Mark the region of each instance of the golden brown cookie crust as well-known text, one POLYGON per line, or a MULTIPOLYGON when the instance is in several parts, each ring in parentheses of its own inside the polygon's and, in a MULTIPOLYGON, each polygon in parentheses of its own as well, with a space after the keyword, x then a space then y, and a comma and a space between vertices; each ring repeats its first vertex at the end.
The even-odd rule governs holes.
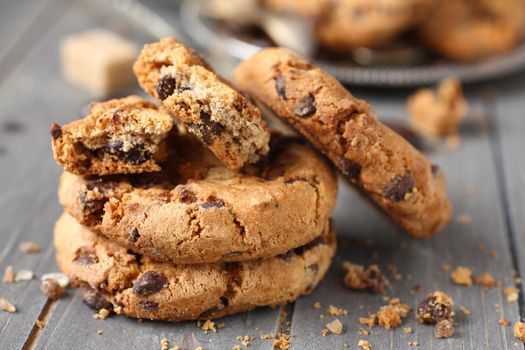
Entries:
POLYGON ((87 302, 93 307, 111 309, 120 314, 136 318, 175 321, 218 318, 230 314, 247 311, 260 306, 273 306, 293 301, 301 295, 311 292, 323 277, 328 269, 335 251, 335 238, 328 228, 318 238, 302 247, 273 258, 235 263, 202 264, 194 265, 176 265, 156 262, 147 257, 141 257, 128 253, 127 249, 96 234, 76 222, 72 217, 65 214, 56 222, 54 236, 57 262, 62 271, 69 276, 74 286, 89 286, 99 299, 87 302))
POLYGON ((198 137, 220 159, 232 170, 238 170, 244 166, 255 162, 268 152, 269 135, 259 110, 222 78, 215 74, 202 57, 183 45, 175 38, 170 37, 159 40, 159 42, 145 45, 138 59, 134 65, 134 71, 140 84, 147 93, 161 101, 166 109, 186 125, 189 131, 198 137))
POLYGON ((286 137, 272 138, 272 153, 259 164, 240 174, 230 171, 196 140, 189 135, 179 135, 176 154, 166 164, 161 173, 107 178, 88 178, 65 173, 61 177, 59 189, 59 200, 69 214, 123 246, 161 261, 170 260, 176 263, 206 263, 220 261, 237 261, 274 256, 312 240, 322 231, 322 227, 330 216, 335 204, 337 189, 336 176, 325 160, 307 145, 299 143, 297 139, 286 137))
POLYGON ((332 160, 336 166, 378 205, 383 209, 411 235, 417 238, 427 237, 435 233, 449 221, 451 214, 451 206, 447 197, 445 175, 425 157, 405 140, 376 119, 372 110, 366 102, 355 98, 333 78, 305 60, 284 49, 263 49, 238 66, 235 74, 237 82, 242 89, 261 101, 280 117, 289 123, 332 160))
POLYGON ((420 33, 424 42, 435 51, 454 60, 465 61, 477 60, 502 53, 516 46, 521 38, 525 17, 525 3, 520 0, 505 1, 497 0, 440 0, 433 3, 431 10, 432 16, 430 16, 421 24, 420 33))
POLYGON ((124 98, 111 100, 104 102, 92 102, 86 117, 63 126, 53 124, 51 130, 53 152, 56 160, 67 171, 81 175, 87 175, 96 174, 101 175, 152 172, 160 170, 159 162, 163 161, 167 156, 166 148, 169 134, 175 131, 173 119, 167 112, 141 97, 137 96, 129 96, 124 98))

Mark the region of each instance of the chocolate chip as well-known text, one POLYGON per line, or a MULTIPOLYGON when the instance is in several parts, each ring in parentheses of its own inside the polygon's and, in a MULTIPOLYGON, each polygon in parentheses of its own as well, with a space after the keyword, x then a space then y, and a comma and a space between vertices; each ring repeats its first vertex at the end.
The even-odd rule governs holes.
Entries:
POLYGON ((217 136, 221 134, 224 128, 221 124, 215 121, 211 120, 211 116, 208 112, 201 111, 200 114, 201 124, 190 124, 188 127, 189 130, 201 137, 201 138, 205 144, 210 145, 213 140, 213 136, 217 136))
POLYGON ((142 296, 146 296, 154 294, 158 292, 166 285, 168 281, 166 277, 161 273, 154 271, 148 271, 141 275, 134 283, 132 288, 134 293, 142 296))
POLYGON ((300 255, 301 255, 306 251, 311 249, 319 245, 328 243, 327 242, 326 237, 322 236, 320 236, 306 244, 297 248, 293 249, 294 253, 300 255))
POLYGON ((87 265, 98 263, 98 258, 95 254, 91 253, 81 253, 76 259, 75 261, 80 264, 87 265))
POLYGON ((159 306, 158 303, 151 301, 141 301, 140 300, 139 305, 143 310, 148 311, 154 311, 158 310, 159 306))
POLYGON ((186 187, 182 185, 176 187, 177 193, 178 191, 179 198, 182 203, 190 204, 196 202, 197 200, 195 193, 190 190, 186 187))
POLYGON ((284 77, 282 76, 280 76, 276 78, 275 83, 275 87, 278 95, 281 99, 285 100, 288 98, 286 97, 285 84, 286 82, 284 77))
POLYGON ((344 175, 348 176, 349 178, 354 179, 359 176, 359 175, 361 171, 361 165, 346 158, 343 158, 340 164, 340 168, 344 175))
POLYGON ((434 164, 432 164, 431 167, 431 172, 434 178, 436 177, 440 170, 440 167, 438 165, 434 164))
POLYGON ((61 137, 62 135, 62 131, 61 127, 57 123, 53 123, 51 126, 50 133, 53 139, 55 140, 61 137))
POLYGON ((419 305, 417 309, 417 319, 419 323, 427 323, 434 324, 442 320, 451 319, 453 315, 452 304, 450 298, 445 294, 441 292, 435 292, 428 295, 419 305))
POLYGON ((363 272, 362 279, 363 285, 365 285, 365 290, 366 290, 372 293, 382 293, 384 290, 383 280, 384 281, 382 273, 377 265, 371 265, 363 272))
POLYGON ((214 208, 220 208, 224 206, 224 202, 220 199, 216 198, 211 198, 213 199, 210 199, 206 202, 201 204, 200 207, 205 209, 214 208))
POLYGON ((399 201, 403 200, 406 194, 412 191, 415 186, 415 180, 410 174, 406 174, 402 176, 396 176, 392 182, 392 183, 385 187, 383 191, 383 196, 393 201, 399 201))
POLYGON ((116 124, 121 122, 123 115, 122 115, 124 110, 122 108, 118 108, 113 114, 112 118, 112 122, 116 124))
POLYGON ((314 276, 317 275, 319 269, 319 265, 316 263, 309 265, 308 268, 314 275, 314 276))
POLYGON ((87 192, 82 192, 79 196, 79 202, 82 206, 84 211, 86 212, 85 215, 97 221, 101 220, 104 214, 104 206, 108 199, 107 198, 97 199, 87 199, 87 192))
POLYGON ((294 251, 292 250, 288 251, 288 252, 278 255, 278 259, 279 258, 287 262, 288 262, 296 255, 294 251))
POLYGON ((21 122, 13 120, 8 120, 3 123, 3 130, 7 133, 17 133, 22 131, 23 129, 23 125, 21 122))
POLYGON ((90 287, 85 287, 80 290, 83 300, 84 304, 91 308, 95 310, 106 309, 112 311, 113 307, 112 303, 106 300, 102 294, 96 290, 90 287))
POLYGON ((300 99, 297 104, 295 108, 295 114, 300 117, 307 117, 312 115, 316 113, 315 98, 313 94, 309 93, 309 94, 300 99))
POLYGON ((169 76, 164 76, 157 82, 156 89, 158 97, 163 101, 173 94, 174 91, 176 86, 176 82, 175 79, 169 76))
POLYGON ((132 148, 128 151, 124 153, 124 158, 126 162, 131 164, 136 165, 143 163, 148 160, 148 159, 151 155, 150 152, 146 151, 143 144, 137 144, 132 148))
POLYGON ((130 232, 129 237, 129 241, 133 243, 138 242, 136 241, 140 238, 140 234, 137 228, 135 228, 130 232))

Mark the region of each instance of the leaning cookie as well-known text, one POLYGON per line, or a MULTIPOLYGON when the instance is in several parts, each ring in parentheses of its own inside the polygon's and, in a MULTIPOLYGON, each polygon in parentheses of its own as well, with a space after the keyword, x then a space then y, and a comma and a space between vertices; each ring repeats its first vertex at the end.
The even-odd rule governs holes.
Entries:
POLYGON ((335 236, 327 229, 318 238, 303 246, 273 258, 235 263, 180 265, 156 262, 148 258, 129 253, 127 249, 96 234, 64 214, 56 223, 54 237, 57 262, 62 271, 69 276, 74 285, 88 287, 84 292, 85 303, 94 308, 112 310, 119 314, 137 318, 173 321, 216 318, 235 313, 247 311, 260 306, 272 306, 287 303, 313 290, 323 277, 328 269, 335 251, 335 236))
POLYGON ((409 233, 416 238, 428 237, 440 229, 449 221, 451 214, 451 206, 447 197, 444 174, 425 157, 405 140, 376 119, 372 110, 366 102, 355 98, 333 78, 305 60, 284 49, 264 49, 239 65, 236 71, 237 82, 243 89, 257 98, 279 116, 289 123, 331 159, 336 166, 376 203, 383 209, 409 233))
POLYGON ((55 159, 66 171, 81 175, 87 175, 96 174, 100 175, 151 172, 160 170, 159 163, 166 159, 167 155, 166 148, 169 134, 176 131, 172 117, 167 112, 148 101, 138 96, 129 97, 91 104, 86 117, 63 126, 53 124, 51 128, 52 144, 55 159))
POLYGON ((465 61, 478 60, 502 53, 516 46, 522 37, 525 17, 525 3, 521 0, 512 0, 508 1, 494 0, 441 0, 434 2, 431 10, 432 16, 428 16, 421 26, 420 33, 423 40, 429 47, 441 54, 454 60, 465 61))
POLYGON ((334 208, 337 191, 336 176, 325 160, 307 145, 302 144, 295 138, 278 137, 272 138, 272 152, 268 157, 241 174, 230 171, 191 135, 181 135, 177 138, 176 153, 167 162, 160 173, 107 177, 82 177, 65 172, 60 179, 59 200, 66 210, 80 222, 93 228, 112 240, 138 253, 146 255, 160 261, 171 261, 180 264, 226 261, 238 261, 275 256, 306 243, 319 235, 334 208))
POLYGON ((134 65, 134 70, 140 85, 152 96, 161 100, 165 108, 186 125, 189 131, 198 137, 220 159, 232 170, 238 170, 247 164, 256 162, 260 157, 268 152, 269 135, 259 109, 253 105, 227 82, 215 74, 199 55, 186 47, 174 38, 164 38, 160 42, 145 45, 138 59, 134 65))

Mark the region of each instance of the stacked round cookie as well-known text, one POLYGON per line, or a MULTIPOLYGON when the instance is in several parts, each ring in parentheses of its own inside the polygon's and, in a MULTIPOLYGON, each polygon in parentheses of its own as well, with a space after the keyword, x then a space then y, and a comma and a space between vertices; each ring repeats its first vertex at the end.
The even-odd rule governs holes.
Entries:
POLYGON ((333 168, 338 168, 344 176, 414 238, 429 237, 447 224, 452 215, 443 172, 405 140, 376 119, 370 105, 352 95, 333 78, 305 60, 284 49, 265 49, 239 65, 235 75, 239 86, 305 137, 282 136, 269 132, 258 108, 213 71, 202 58, 172 37, 144 47, 134 67, 140 86, 162 104, 162 108, 136 95, 91 105, 86 118, 61 126, 53 124, 51 130, 55 160, 66 169, 60 180, 59 199, 65 210, 55 227, 55 244, 58 264, 77 286, 85 287, 85 302, 93 308, 110 310, 133 317, 174 321, 213 318, 262 306, 283 304, 313 290, 325 274, 335 252, 335 238, 330 222, 337 195, 337 181, 333 168))
POLYGON ((336 243, 330 220, 337 194, 337 178, 326 160, 300 138, 282 136, 269 132, 258 108, 236 91, 231 84, 215 74, 202 58, 171 37, 146 46, 135 65, 138 80, 147 92, 162 102, 160 107, 138 96, 133 96, 92 104, 85 118, 63 126, 53 124, 51 129, 52 143, 55 159, 65 170, 60 180, 59 199, 65 210, 55 225, 54 237, 58 265, 83 292, 85 303, 95 309, 104 309, 132 317, 173 321, 214 318, 262 306, 283 304, 313 290, 325 274, 335 252, 336 243))

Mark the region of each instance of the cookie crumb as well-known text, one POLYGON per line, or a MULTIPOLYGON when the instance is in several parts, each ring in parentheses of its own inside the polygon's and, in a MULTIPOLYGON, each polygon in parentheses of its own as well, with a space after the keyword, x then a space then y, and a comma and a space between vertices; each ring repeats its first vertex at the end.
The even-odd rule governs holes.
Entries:
POLYGON ((343 328, 344 330, 342 323, 337 319, 336 319, 331 322, 327 324, 326 323, 326 328, 331 332, 334 334, 339 335, 341 335, 343 332, 343 328))
POLYGON ((316 302, 315 304, 314 302, 313 308, 318 310, 321 309, 321 305, 320 302, 316 302))
POLYGON ((232 348, 232 350, 241 350, 241 349, 240 345, 233 345, 232 348))
POLYGON ((321 331, 321 335, 324 337, 328 335, 330 331, 326 328, 323 328, 321 331))
POLYGON ((8 265, 10 266, 7 266, 4 272, 3 281, 6 283, 13 283, 15 282, 14 275, 14 270, 12 265, 8 265))
POLYGON ((360 317, 359 320, 360 323, 366 325, 371 328, 376 327, 374 326, 378 324, 378 319, 376 314, 372 314, 367 317, 360 317))
POLYGON ((260 337, 261 340, 269 340, 274 338, 275 336, 271 333, 267 333, 269 334, 262 334, 260 337))
POLYGON ((35 323, 36 327, 40 330, 43 330, 44 329, 46 324, 42 321, 37 319, 35 323))
POLYGON ((472 223, 472 218, 471 214, 467 213, 461 213, 463 214, 458 214, 456 217, 456 222, 460 224, 468 224, 472 223))
POLYGON ((110 311, 108 309, 102 308, 98 311, 98 312, 93 315, 93 318, 99 320, 104 320, 110 315, 110 311))
POLYGON ((403 328, 404 333, 409 334, 413 332, 411 331, 413 331, 411 327, 407 327, 403 328))
POLYGON ((253 342, 253 337, 246 335, 244 336, 237 336, 236 338, 244 347, 248 347, 250 344, 252 340, 253 342))
POLYGON ((6 299, 4 298, 0 298, 0 310, 3 311, 7 312, 12 313, 16 312, 16 307, 12 304, 6 299))
POLYGON ((408 346, 415 347, 419 346, 420 344, 416 341, 410 341, 409 343, 408 341, 408 346))
POLYGON ((97 330, 97 335, 100 335, 98 336, 103 335, 103 331, 101 330, 97 330))
POLYGON ((470 310, 465 307, 461 306, 460 307, 460 311, 463 315, 467 316, 470 315, 471 311, 470 313, 470 310))
POLYGON ((468 287, 472 286, 472 272, 470 268, 462 266, 458 266, 452 271, 451 276, 453 282, 459 285, 463 285, 468 287))
POLYGON ((493 287, 495 284, 495 280, 493 276, 489 273, 487 272, 485 272, 475 278, 475 283, 489 289, 493 287))
POLYGON ((509 326, 509 320, 505 318, 501 318, 499 321, 499 323, 500 325, 505 327, 509 326))
POLYGON ((41 281, 45 281, 47 279, 52 279, 58 282, 61 287, 65 288, 69 285, 70 281, 69 277, 66 275, 60 272, 52 272, 54 273, 49 273, 45 274, 41 277, 41 281))
POLYGON ((342 266, 346 273, 344 280, 344 284, 348 287, 355 290, 365 290, 374 293, 382 293, 384 290, 384 279, 378 266, 376 265, 371 265, 366 269, 360 265, 354 264, 348 261, 343 261, 342 266))
POLYGON ((378 323, 386 329, 396 328, 402 324, 402 318, 407 316, 411 309, 409 305, 401 303, 398 298, 394 298, 390 300, 388 305, 382 306, 379 310, 377 314, 378 323))
POLYGON ((28 281, 33 279, 34 278, 34 274, 32 271, 28 270, 21 270, 16 272, 14 280, 16 281, 14 282, 24 281, 28 281))
POLYGON ((279 349, 280 350, 285 350, 289 349, 290 343, 290 336, 289 334, 277 333, 276 338, 277 338, 274 342, 274 347, 279 349))
POLYGON ((33 242, 29 241, 25 242, 22 242, 18 247, 19 250, 24 253, 32 254, 40 252, 41 249, 39 245, 33 242))
POLYGON ((418 307, 416 316, 418 321, 420 324, 427 323, 434 324, 442 320, 447 319, 451 320, 454 315, 453 309, 452 311, 453 301, 451 297, 446 294, 440 291, 435 291, 427 296, 424 300, 421 301, 418 307))
POLYGON ((62 296, 64 291, 63 289, 57 281, 53 279, 47 279, 41 282, 41 291, 45 294, 52 300, 56 300, 62 296))
POLYGON ((370 335, 369 334, 369 331, 367 329, 360 327, 358 333, 359 331, 359 334, 366 336, 370 335))
POLYGON ((168 350, 169 346, 169 342, 168 341, 165 337, 160 340, 161 350, 168 350))
POLYGON ((365 350, 372 350, 372 345, 366 340, 359 340, 357 345, 362 349, 365 350))
POLYGON ((516 322, 514 326, 514 328, 513 332, 515 337, 523 342, 525 342, 525 323, 521 322, 516 322))
POLYGON ((327 313, 332 316, 344 316, 348 315, 348 311, 344 309, 335 307, 334 305, 329 305, 328 310, 327 308, 327 313))
POLYGON ((447 338, 451 337, 454 333, 454 325, 452 321, 448 319, 445 319, 440 321, 436 324, 434 332, 436 338, 447 338))
POLYGON ((517 288, 513 287, 507 287, 503 289, 503 293, 506 297, 507 301, 510 303, 517 302, 517 301, 519 297, 519 292, 517 288))
POLYGON ((206 320, 202 326, 201 328, 204 332, 206 335, 209 331, 213 331, 215 334, 217 331, 217 330, 214 322, 210 320, 206 320))

